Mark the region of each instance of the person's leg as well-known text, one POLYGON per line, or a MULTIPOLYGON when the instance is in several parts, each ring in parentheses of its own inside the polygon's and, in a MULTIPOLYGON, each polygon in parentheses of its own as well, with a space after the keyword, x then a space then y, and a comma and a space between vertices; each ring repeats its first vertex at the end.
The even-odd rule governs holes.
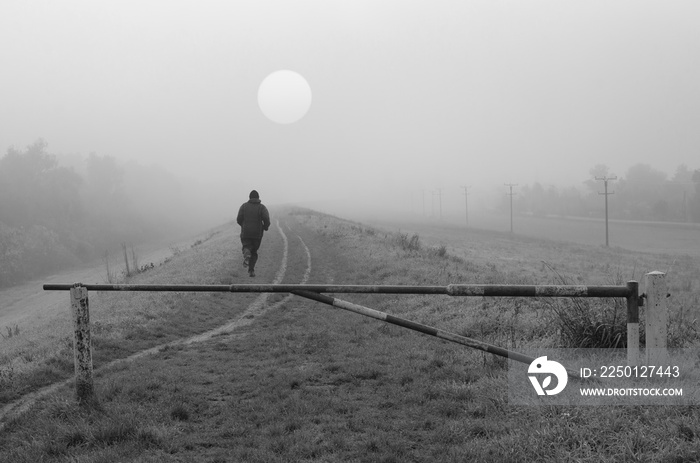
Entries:
POLYGON ((241 238, 242 248, 242 253, 244 258, 243 265, 244 267, 248 268, 250 263, 252 253, 251 250, 251 246, 252 244, 250 239, 241 238))
POLYGON ((250 258, 248 267, 250 276, 254 276, 254 271, 256 263, 258 259, 258 250, 261 244, 261 239, 254 239, 256 240, 251 240, 248 248, 250 251, 250 258))

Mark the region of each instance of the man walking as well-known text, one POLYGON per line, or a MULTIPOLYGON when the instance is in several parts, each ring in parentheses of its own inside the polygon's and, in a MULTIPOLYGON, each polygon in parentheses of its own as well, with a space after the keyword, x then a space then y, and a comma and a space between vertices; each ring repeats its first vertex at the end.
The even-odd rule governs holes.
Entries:
POLYGON ((258 257, 257 252, 261 244, 264 231, 267 231, 270 225, 270 219, 268 210, 261 202, 257 190, 252 190, 249 195, 249 201, 241 205, 237 217, 237 222, 241 227, 241 232, 240 236, 242 245, 242 250, 244 258, 244 266, 248 268, 249 276, 254 278, 255 274, 254 270, 258 257))

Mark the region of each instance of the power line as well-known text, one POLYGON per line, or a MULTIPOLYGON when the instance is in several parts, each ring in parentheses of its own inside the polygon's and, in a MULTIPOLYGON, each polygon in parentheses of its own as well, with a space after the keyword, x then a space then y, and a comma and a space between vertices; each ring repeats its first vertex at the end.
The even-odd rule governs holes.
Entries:
POLYGON ((469 222, 468 217, 469 216, 468 211, 468 189, 472 187, 470 186, 462 186, 460 187, 464 189, 465 203, 465 214, 466 224, 467 228, 469 226, 469 222))
POLYGON ((440 220, 442 220, 442 211, 441 198, 442 194, 440 188, 437 189, 432 191, 432 196, 433 202, 432 200, 433 212, 433 216, 434 214, 434 200, 435 196, 438 196, 439 206, 439 210, 440 220))
POLYGON ((599 181, 604 181, 604 189, 605 189, 604 193, 598 192, 599 195, 605 195, 605 225, 606 239, 605 246, 608 247, 609 245, 609 239, 608 216, 608 196, 614 194, 614 192, 608 192, 608 181, 617 179, 617 177, 606 177, 608 176, 598 177, 596 175, 595 179, 599 181))
POLYGON ((506 195, 510 196, 510 232, 513 233, 513 196, 517 193, 513 193, 513 188, 514 186, 518 186, 518 184, 504 184, 504 185, 509 187, 510 191, 509 193, 506 193, 506 195))

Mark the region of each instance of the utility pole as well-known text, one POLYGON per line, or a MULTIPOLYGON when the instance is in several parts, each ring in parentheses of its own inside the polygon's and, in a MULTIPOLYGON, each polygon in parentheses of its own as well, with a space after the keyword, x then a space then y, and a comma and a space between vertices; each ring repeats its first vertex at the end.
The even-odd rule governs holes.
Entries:
POLYGON ((509 187, 510 191, 509 193, 506 193, 506 195, 510 196, 510 232, 513 233, 513 197, 516 193, 513 193, 513 188, 514 186, 518 186, 518 184, 504 184, 504 185, 509 187))
POLYGON ((603 193, 599 193, 599 195, 604 195, 605 197, 605 241, 605 246, 608 247, 609 245, 609 240, 608 217, 608 196, 614 194, 614 192, 608 192, 608 181, 617 179, 617 177, 610 177, 604 176, 602 177, 595 177, 595 179, 604 182, 604 186, 605 192, 603 193))
POLYGON ((438 192, 439 208, 440 220, 442 220, 442 213, 441 196, 442 196, 440 187, 437 191, 438 192))
POLYGON ((423 211, 423 215, 424 217, 426 213, 425 208, 425 189, 422 189, 422 201, 423 211))
POLYGON ((468 217, 468 189, 472 187, 470 186, 461 186, 464 190, 465 202, 465 214, 466 224, 467 228, 469 226, 468 217))

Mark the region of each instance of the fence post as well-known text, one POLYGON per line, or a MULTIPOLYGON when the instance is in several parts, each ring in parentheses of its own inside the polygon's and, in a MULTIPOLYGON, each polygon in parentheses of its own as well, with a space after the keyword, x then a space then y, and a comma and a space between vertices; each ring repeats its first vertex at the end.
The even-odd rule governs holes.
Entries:
POLYGON ((627 298, 627 359, 630 366, 638 365, 639 361, 639 311, 638 302, 639 294, 638 287, 639 285, 637 281, 628 281, 627 286, 631 292, 627 298))
POLYGON ((92 352, 90 326, 89 317, 88 294, 87 288, 78 283, 70 289, 71 305, 74 333, 74 355, 75 377, 76 393, 77 399, 81 402, 89 402, 94 401, 92 352))
POLYGON ((646 359, 648 365, 663 365, 667 360, 667 333, 668 313, 666 301, 667 294, 665 278, 665 272, 654 271, 646 274, 645 293, 646 291, 646 310, 645 314, 646 322, 645 326, 646 334, 646 359))

